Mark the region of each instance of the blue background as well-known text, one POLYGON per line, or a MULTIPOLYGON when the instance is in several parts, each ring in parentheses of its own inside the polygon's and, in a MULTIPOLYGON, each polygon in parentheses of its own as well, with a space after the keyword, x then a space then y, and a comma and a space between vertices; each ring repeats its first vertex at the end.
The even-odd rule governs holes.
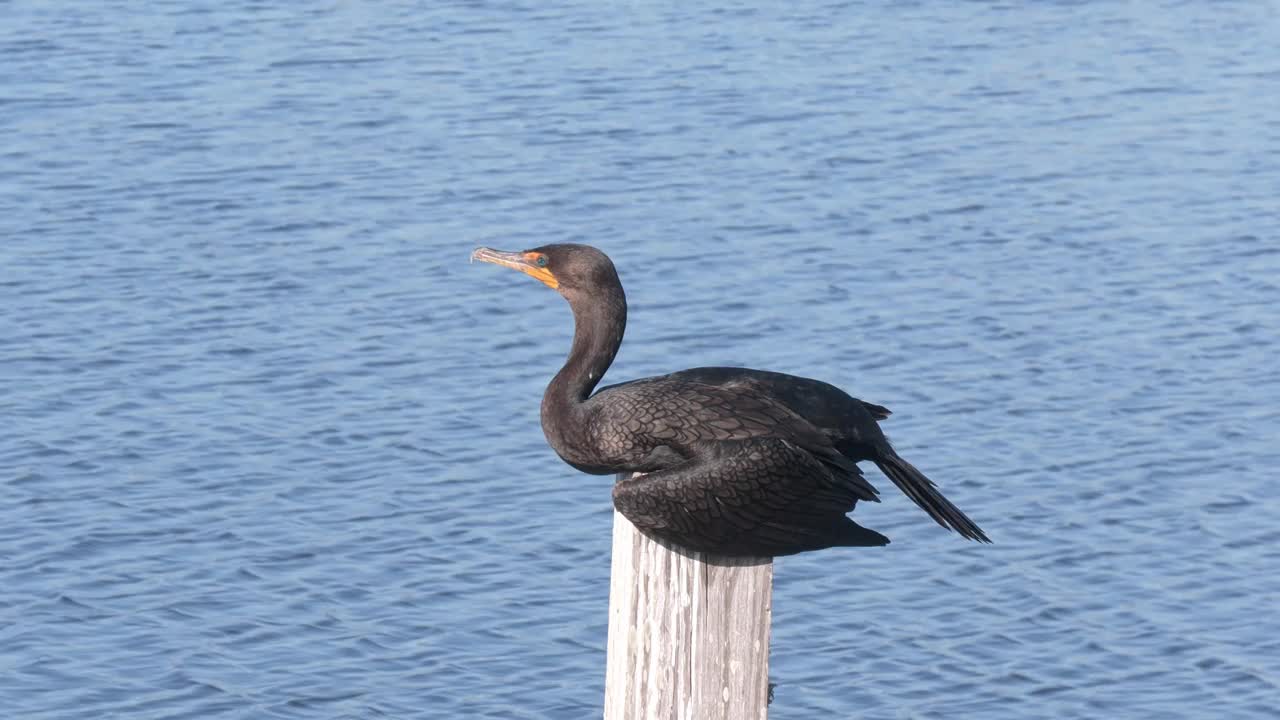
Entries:
POLYGON ((940 530, 872 470, 887 499, 855 515, 895 540, 887 549, 826 551, 778 561, 771 676, 779 685, 771 718, 1273 718, 1280 703, 1280 503, 1274 490, 1280 455, 1280 235, 1280 19, 1275 3, 984 3, 218 2, 117 2, 0 2, 0 459, 0 715, 17 718, 576 718, 597 716, 602 703, 610 520, 609 479, 576 474, 546 448, 537 421, 540 392, 566 354, 572 323, 562 299, 526 277, 465 261, 476 244, 515 250, 555 241, 594 242, 615 257, 632 304, 631 328, 610 381, 711 364, 742 364, 823 378, 896 411, 886 426, 899 448, 997 541, 980 547, 940 530))

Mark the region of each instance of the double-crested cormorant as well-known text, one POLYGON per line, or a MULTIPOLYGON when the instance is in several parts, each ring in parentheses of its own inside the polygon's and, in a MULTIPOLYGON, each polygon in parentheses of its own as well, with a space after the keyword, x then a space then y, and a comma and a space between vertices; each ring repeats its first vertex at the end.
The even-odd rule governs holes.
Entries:
POLYGON ((569 302, 576 324, 569 358, 547 388, 541 405, 541 423, 549 444, 567 464, 591 474, 645 473, 614 484, 614 506, 644 533, 693 550, 743 556, 776 556, 836 546, 880 546, 890 542, 886 537, 847 518, 858 500, 879 501, 877 490, 864 478, 855 462, 869 459, 938 523, 970 539, 990 542, 982 530, 941 494, 926 476, 897 455, 876 422, 890 415, 886 408, 858 400, 826 382, 773 372, 723 367, 697 368, 605 387, 592 394, 620 348, 626 323, 626 299, 613 263, 603 252, 586 245, 553 244, 517 253, 478 248, 471 258, 517 269, 555 289, 569 302))

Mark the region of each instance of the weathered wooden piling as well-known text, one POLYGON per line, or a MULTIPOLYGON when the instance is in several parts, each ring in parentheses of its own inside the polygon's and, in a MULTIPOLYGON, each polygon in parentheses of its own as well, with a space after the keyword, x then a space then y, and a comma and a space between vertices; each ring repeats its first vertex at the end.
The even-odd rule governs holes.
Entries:
POLYGON ((771 619, 772 560, 768 558, 732 558, 688 551, 648 538, 615 510, 613 536, 604 720, 763 720, 767 716, 769 638, 771 619))

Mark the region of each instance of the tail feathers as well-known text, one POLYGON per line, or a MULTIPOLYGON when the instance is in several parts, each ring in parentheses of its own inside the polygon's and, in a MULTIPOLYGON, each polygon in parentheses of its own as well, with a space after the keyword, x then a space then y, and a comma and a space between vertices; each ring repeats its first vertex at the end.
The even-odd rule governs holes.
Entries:
POLYGON ((890 410, 883 406, 864 401, 860 401, 865 409, 872 415, 873 419, 879 421, 887 419, 892 414, 890 410))
POLYGON ((914 502, 925 511, 940 525, 953 530, 965 538, 982 542, 991 542, 984 532, 970 519, 939 492, 932 481, 907 461, 890 452, 886 456, 875 461, 878 467, 914 502))

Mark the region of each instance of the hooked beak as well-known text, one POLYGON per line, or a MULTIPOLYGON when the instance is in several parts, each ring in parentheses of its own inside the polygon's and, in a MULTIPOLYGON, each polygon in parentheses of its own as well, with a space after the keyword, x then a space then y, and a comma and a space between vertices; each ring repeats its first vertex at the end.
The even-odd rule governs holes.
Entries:
POLYGON ((524 251, 520 252, 512 252, 500 251, 485 247, 475 249, 471 255, 471 260, 492 263, 521 271, 535 278, 554 289, 559 288, 559 282, 549 270, 536 264, 539 257, 543 257, 540 253, 524 251))

